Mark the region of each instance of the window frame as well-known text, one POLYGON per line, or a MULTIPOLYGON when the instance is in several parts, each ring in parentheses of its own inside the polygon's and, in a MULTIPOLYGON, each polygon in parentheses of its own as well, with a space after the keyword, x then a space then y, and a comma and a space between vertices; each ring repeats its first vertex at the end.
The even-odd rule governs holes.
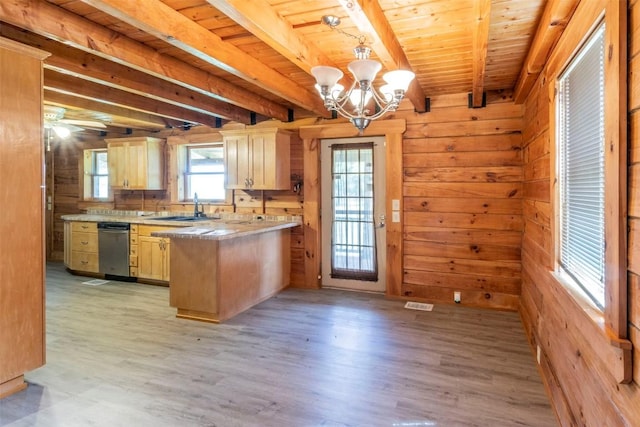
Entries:
MULTIPOLYGON (((603 185, 606 180, 604 162, 604 86, 592 86, 598 91, 603 90, 597 95, 602 102, 598 109, 590 104, 589 108, 599 116, 595 125, 601 129, 597 141, 600 152, 597 159, 592 155, 588 161, 583 159, 585 152, 579 150, 589 150, 594 148, 575 139, 576 135, 571 133, 572 140, 567 139, 568 134, 566 126, 567 122, 564 112, 585 106, 574 104, 571 99, 565 99, 566 91, 562 88, 567 84, 571 84, 577 78, 576 69, 580 69, 582 62, 587 56, 586 49, 601 48, 601 68, 597 71, 600 84, 604 84, 604 37, 606 29, 605 23, 602 19, 591 32, 564 69, 560 72, 555 83, 557 88, 556 105, 556 153, 557 151, 556 165, 558 181, 557 189, 560 202, 557 206, 559 211, 557 273, 562 276, 567 275, 564 280, 572 285, 595 305, 595 309, 604 312, 605 307, 604 294, 599 291, 605 289, 604 276, 604 251, 605 241, 604 224, 605 202, 604 185, 599 189, 603 192, 596 196, 597 202, 593 201, 593 194, 578 196, 584 207, 573 206, 570 210, 567 201, 576 190, 573 186, 573 179, 568 177, 567 171, 595 160, 598 164, 597 178, 580 174, 582 180, 589 179, 589 184, 596 180, 603 185), (569 231, 574 227, 595 229, 600 236, 597 244, 582 244, 592 239, 580 239, 569 231), (603 257, 596 266, 583 262, 590 256, 584 254, 596 254, 603 257), (575 209, 580 211, 584 219, 575 224, 575 214, 567 214, 575 209), (603 276, 595 279, 596 271, 589 273, 590 267, 594 267, 603 276), (597 223, 590 222, 585 225, 584 218, 595 220, 594 213, 598 216, 597 223), (573 155, 567 158, 566 151, 570 149, 573 155), (600 211, 588 210, 599 205, 600 211), (575 159, 576 148, 580 159, 575 159)), ((593 230, 583 230, 593 239, 597 236, 588 234, 593 230)))
MULTIPOLYGON (((108 183, 108 171, 106 175, 101 175, 96 173, 96 155, 99 153, 103 153, 108 156, 106 147, 105 148, 83 149, 83 156, 84 160, 83 165, 83 195, 82 199, 85 201, 95 201, 102 202, 111 201, 113 197, 113 194, 110 186, 108 184, 108 192, 106 197, 96 197, 94 191, 95 176, 105 176, 108 183)), ((107 156, 107 165, 108 163, 108 158, 107 156)))
POLYGON ((184 174, 184 192, 182 196, 183 201, 193 202, 193 198, 189 198, 189 175, 222 175, 223 187, 225 190, 225 197, 222 199, 208 199, 199 197, 199 202, 203 202, 215 204, 223 203, 227 201, 226 188, 224 186, 226 173, 226 169, 222 172, 195 173, 190 171, 191 166, 190 157, 190 151, 195 148, 221 148, 223 152, 223 161, 226 167, 224 143, 222 142, 213 142, 209 143, 187 144, 183 145, 185 152, 185 162, 183 176, 184 174))
MULTIPOLYGON (((186 199, 186 184, 185 175, 187 164, 187 147, 191 146, 202 145, 221 144, 225 158, 225 176, 226 174, 226 157, 227 151, 222 136, 219 132, 211 132, 207 133, 178 136, 169 136, 167 140, 169 151, 169 158, 168 163, 169 167, 168 184, 171 194, 171 204, 178 205, 184 207, 188 204, 193 204, 193 200, 186 199)), ((228 208, 232 208, 232 190, 225 188, 225 199, 220 201, 199 200, 199 202, 209 205, 218 207, 215 209, 224 211, 228 208)))
POLYGON ((627 192, 627 168, 622 166, 627 164, 626 104, 627 100, 626 71, 626 9, 614 0, 601 0, 599 8, 594 8, 590 19, 571 20, 576 23, 570 31, 568 27, 547 64, 549 84, 550 143, 551 171, 552 234, 553 242, 551 246, 554 277, 592 320, 609 337, 624 340, 628 335, 627 314, 627 220, 626 216, 627 192), (605 190, 604 201, 605 241, 604 264, 605 306, 601 311, 580 289, 571 278, 559 269, 560 244, 559 215, 560 198, 558 186, 558 145, 556 124, 557 114, 558 77, 562 74, 601 22, 605 23, 604 106, 604 168, 605 190))

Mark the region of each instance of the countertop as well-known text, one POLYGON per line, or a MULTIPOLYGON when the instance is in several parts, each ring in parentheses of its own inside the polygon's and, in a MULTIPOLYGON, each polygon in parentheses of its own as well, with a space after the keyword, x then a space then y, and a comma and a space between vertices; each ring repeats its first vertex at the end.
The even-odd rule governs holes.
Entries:
POLYGON ((259 215, 239 217, 236 215, 218 218, 216 217, 201 219, 197 221, 179 221, 162 219, 167 215, 116 215, 94 214, 75 214, 61 216, 66 221, 101 222, 116 222, 157 226, 180 227, 156 231, 151 234, 157 237, 215 240, 223 240, 246 236, 295 227, 302 224, 299 217, 274 217, 263 215, 259 215))

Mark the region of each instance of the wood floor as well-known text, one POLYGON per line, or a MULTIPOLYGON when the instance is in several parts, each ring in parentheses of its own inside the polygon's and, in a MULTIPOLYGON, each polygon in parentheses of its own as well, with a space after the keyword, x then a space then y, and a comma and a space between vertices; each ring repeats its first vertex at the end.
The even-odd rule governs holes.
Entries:
POLYGON ((375 295, 331 290, 314 291, 288 290, 219 326, 175 318, 175 310, 168 306, 168 288, 113 281, 101 286, 82 285, 87 278, 68 275, 59 263, 47 265, 47 365, 28 374, 29 389, 0 401, 0 426, 110 426, 557 426, 535 365, 535 359, 527 345, 517 313, 503 312, 437 305, 431 313, 404 309, 402 303, 375 295))

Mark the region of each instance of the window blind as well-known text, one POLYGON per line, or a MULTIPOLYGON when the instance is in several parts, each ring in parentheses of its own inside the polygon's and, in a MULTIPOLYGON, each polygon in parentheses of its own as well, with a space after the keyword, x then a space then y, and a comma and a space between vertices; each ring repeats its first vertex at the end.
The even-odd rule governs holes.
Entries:
POLYGON ((604 308, 604 107, 604 24, 601 23, 559 79, 558 110, 559 167, 561 214, 561 227, 560 265, 587 293, 600 308, 604 308))

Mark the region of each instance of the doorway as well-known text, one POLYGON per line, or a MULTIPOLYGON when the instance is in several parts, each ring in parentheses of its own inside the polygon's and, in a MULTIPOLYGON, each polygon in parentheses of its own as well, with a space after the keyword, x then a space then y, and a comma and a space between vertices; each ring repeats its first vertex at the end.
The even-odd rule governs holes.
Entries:
POLYGON ((385 169, 385 137, 360 137, 359 138, 325 139, 321 140, 321 178, 322 198, 321 202, 322 222, 322 254, 321 281, 322 287, 326 287, 375 292, 384 292, 386 288, 386 266, 385 169))

